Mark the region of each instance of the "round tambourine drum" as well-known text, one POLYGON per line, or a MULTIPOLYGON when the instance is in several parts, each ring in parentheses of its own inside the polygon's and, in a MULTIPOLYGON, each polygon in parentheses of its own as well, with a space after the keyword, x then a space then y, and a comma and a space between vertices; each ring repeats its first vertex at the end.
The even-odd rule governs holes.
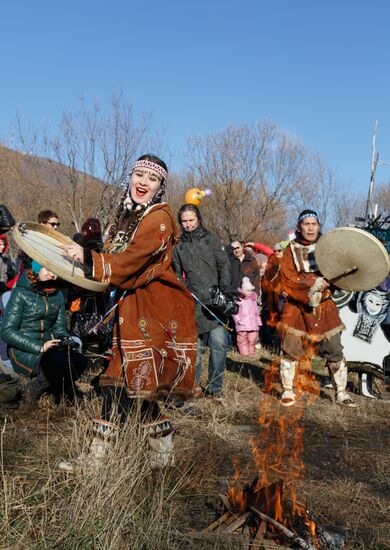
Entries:
POLYGON ((86 278, 82 266, 77 262, 63 256, 62 245, 71 244, 75 243, 67 236, 59 232, 37 223, 31 222, 20 222, 13 228, 11 233, 16 243, 26 254, 59 277, 79 287, 96 292, 103 292, 107 290, 108 284, 95 281, 86 278))
POLYGON ((358 228, 339 227, 321 236, 316 245, 315 252, 315 257, 318 268, 322 275, 331 283, 344 290, 351 291, 364 291, 369 290, 379 285, 387 278, 390 268, 389 256, 386 249, 378 239, 366 231, 358 228))

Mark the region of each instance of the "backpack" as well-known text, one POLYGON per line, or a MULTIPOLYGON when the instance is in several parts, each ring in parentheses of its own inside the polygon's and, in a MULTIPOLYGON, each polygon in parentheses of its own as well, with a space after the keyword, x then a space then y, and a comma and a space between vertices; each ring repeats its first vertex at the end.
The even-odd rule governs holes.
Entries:
POLYGON ((21 386, 17 379, 13 378, 8 374, 0 372, 0 407, 4 406, 8 408, 16 408, 21 398, 21 386))

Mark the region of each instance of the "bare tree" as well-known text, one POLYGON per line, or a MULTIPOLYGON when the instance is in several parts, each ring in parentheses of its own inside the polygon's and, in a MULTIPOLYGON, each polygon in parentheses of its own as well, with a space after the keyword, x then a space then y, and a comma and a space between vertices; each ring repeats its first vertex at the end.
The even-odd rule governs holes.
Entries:
POLYGON ((287 221, 287 211, 283 212, 282 206, 290 204, 293 196, 307 178, 305 162, 305 150, 298 141, 277 130, 274 124, 267 122, 262 124, 244 125, 237 127, 230 126, 225 130, 219 133, 191 139, 188 144, 189 166, 188 181, 200 188, 209 187, 214 194, 202 206, 209 227, 224 239, 230 241, 236 238, 248 239, 263 227, 280 231, 281 220, 287 221))
POLYGON ((98 217, 103 223, 107 222, 118 200, 122 185, 135 159, 140 153, 150 149, 157 150, 161 148, 156 135, 152 139, 151 117, 136 112, 133 105, 125 100, 122 94, 112 96, 108 111, 104 109, 98 99, 90 106, 82 96, 77 108, 64 112, 53 132, 44 126, 37 129, 24 125, 21 115, 17 115, 15 132, 21 145, 26 153, 48 158, 57 162, 59 167, 55 181, 50 187, 49 196, 54 202, 59 201, 64 205, 68 216, 77 230, 85 218, 92 215, 98 217))
POLYGON ((332 222, 334 227, 352 225, 356 224, 356 217, 365 217, 366 201, 366 197, 361 194, 354 195, 350 190, 338 189, 332 210, 333 214, 332 222))
POLYGON ((185 201, 185 197, 186 191, 192 187, 196 186, 192 184, 191 180, 179 173, 174 172, 169 174, 169 179, 167 187, 167 191, 165 199, 169 204, 171 208, 174 215, 176 215, 179 209, 185 201))
POLYGON ((374 195, 374 203, 378 205, 378 209, 379 213, 385 217, 390 215, 390 182, 382 183, 378 185, 374 195))
POLYGON ((331 225, 334 212, 341 194, 340 191, 341 187, 334 170, 323 162, 319 155, 314 153, 306 152, 305 157, 305 177, 296 189, 296 193, 292 196, 290 212, 292 219, 296 219, 297 214, 301 211, 308 208, 316 210, 318 214, 323 226, 331 225))

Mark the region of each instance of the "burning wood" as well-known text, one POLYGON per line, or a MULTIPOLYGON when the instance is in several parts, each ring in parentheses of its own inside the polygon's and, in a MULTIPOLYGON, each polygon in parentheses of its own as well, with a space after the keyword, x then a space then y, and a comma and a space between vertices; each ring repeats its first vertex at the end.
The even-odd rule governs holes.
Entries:
POLYGON ((262 489, 258 490, 258 479, 256 478, 251 484, 247 484, 242 490, 239 496, 236 491, 232 500, 232 493, 228 496, 220 495, 227 512, 207 527, 204 531, 217 531, 223 533, 233 533, 239 529, 247 527, 250 534, 249 549, 259 548, 263 539, 273 539, 277 544, 295 545, 304 550, 335 550, 344 547, 344 537, 341 532, 318 525, 313 516, 300 505, 289 503, 287 512, 282 510, 281 502, 286 509, 286 500, 283 482, 280 481, 262 489))
POLYGON ((299 546, 301 548, 305 550, 317 550, 317 546, 313 546, 311 543, 307 542, 303 539, 291 531, 275 520, 254 507, 250 507, 251 511, 260 517, 263 521, 260 525, 265 522, 268 523, 280 531, 286 536, 294 542, 296 542, 299 546))

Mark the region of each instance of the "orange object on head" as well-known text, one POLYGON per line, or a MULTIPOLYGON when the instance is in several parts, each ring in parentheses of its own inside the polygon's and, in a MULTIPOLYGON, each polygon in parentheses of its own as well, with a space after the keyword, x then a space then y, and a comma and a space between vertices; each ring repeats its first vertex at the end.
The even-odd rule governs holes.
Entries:
POLYGON ((191 188, 186 192, 185 197, 185 203, 188 204, 192 204, 198 207, 202 200, 205 196, 210 196, 212 192, 208 189, 204 190, 201 190, 197 188, 191 188))
POLYGON ((196 206, 200 204, 202 199, 204 195, 204 191, 202 195, 202 191, 196 188, 191 188, 186 192, 185 197, 185 203, 188 204, 192 204, 196 206))

